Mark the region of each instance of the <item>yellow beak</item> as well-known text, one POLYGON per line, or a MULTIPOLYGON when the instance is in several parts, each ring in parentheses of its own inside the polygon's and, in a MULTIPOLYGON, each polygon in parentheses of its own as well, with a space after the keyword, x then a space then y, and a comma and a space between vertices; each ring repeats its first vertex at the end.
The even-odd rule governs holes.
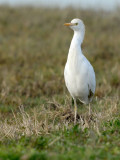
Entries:
POLYGON ((72 23, 65 23, 64 26, 74 26, 76 24, 72 23))

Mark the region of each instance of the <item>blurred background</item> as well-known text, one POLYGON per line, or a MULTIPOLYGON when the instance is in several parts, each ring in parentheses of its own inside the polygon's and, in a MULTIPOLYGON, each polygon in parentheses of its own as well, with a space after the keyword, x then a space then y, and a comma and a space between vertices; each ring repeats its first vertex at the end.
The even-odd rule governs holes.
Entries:
POLYGON ((52 7, 58 7, 62 8, 70 6, 77 8, 81 8, 81 7, 85 9, 88 8, 96 9, 113 10, 120 5, 120 0, 111 0, 107 1, 101 0, 73 0, 75 1, 71 0, 60 0, 62 1, 54 0, 25 0, 27 1, 23 0, 0 0, 0 4, 7 4, 11 6, 26 5, 36 6, 39 7, 37 6, 52 7))
POLYGON ((40 99, 58 97, 64 101, 64 94, 68 94, 65 87, 63 75, 64 68, 67 57, 69 47, 73 32, 62 25, 66 22, 70 22, 74 18, 78 17, 84 21, 86 28, 86 33, 83 45, 82 44, 83 52, 93 65, 95 69, 97 80, 96 96, 99 98, 106 96, 118 96, 120 88, 120 74, 119 70, 120 66, 120 37, 119 39, 120 31, 120 8, 119 10, 120 0, 111 0, 107 1, 101 0, 68 0, 63 0, 59 1, 55 0, 25 0, 27 1, 19 0, 0 0, 0 76, 0 100, 1 110, 9 110, 10 107, 15 108, 21 104, 25 104, 28 108, 43 103, 40 99))

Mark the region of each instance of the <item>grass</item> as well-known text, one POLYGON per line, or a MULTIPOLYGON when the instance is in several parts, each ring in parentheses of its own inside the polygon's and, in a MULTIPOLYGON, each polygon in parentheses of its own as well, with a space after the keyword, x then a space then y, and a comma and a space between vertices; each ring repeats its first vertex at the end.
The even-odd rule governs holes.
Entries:
POLYGON ((120 159, 120 146, 119 142, 120 136, 120 104, 119 100, 120 94, 120 74, 119 70, 120 66, 120 40, 119 36, 120 30, 119 8, 117 11, 110 13, 106 13, 101 11, 97 12, 90 10, 76 10, 69 8, 63 10, 57 9, 33 8, 16 8, 0 7, 0 85, 0 160, 46 160, 51 158, 57 160, 75 160, 79 159, 86 160, 97 160, 101 159, 118 160, 120 159), (88 112, 88 106, 82 105, 84 106, 79 105, 79 115, 77 125, 74 126, 73 120, 74 116, 73 107, 71 102, 71 98, 64 84, 63 72, 71 39, 73 32, 63 26, 64 23, 70 21, 76 17, 83 19, 86 26, 86 33, 84 42, 82 47, 85 55, 90 61, 94 67, 96 73, 97 85, 95 96, 93 102, 91 103, 92 111, 90 116, 88 112))

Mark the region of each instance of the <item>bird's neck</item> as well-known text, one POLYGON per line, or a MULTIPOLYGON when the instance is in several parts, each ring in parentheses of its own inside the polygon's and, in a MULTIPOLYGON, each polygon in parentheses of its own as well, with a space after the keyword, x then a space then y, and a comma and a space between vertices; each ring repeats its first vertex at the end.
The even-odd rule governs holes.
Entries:
POLYGON ((68 64, 74 68, 74 65, 77 64, 78 58, 79 60, 82 59, 83 56, 81 46, 82 43, 84 38, 84 35, 79 32, 74 32, 73 39, 72 39, 69 51, 67 60, 68 64))
POLYGON ((81 50, 81 45, 83 41, 84 37, 84 33, 82 33, 78 31, 74 31, 74 33, 71 43, 69 51, 70 52, 72 53, 74 50, 74 53, 82 53, 81 50))

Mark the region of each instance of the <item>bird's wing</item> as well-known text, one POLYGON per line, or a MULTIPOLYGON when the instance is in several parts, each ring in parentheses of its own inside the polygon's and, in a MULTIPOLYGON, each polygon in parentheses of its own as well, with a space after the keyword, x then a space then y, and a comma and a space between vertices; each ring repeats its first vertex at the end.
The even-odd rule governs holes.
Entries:
POLYGON ((96 82, 95 77, 95 73, 93 68, 90 64, 88 72, 88 82, 89 96, 91 97, 95 92, 96 82))

